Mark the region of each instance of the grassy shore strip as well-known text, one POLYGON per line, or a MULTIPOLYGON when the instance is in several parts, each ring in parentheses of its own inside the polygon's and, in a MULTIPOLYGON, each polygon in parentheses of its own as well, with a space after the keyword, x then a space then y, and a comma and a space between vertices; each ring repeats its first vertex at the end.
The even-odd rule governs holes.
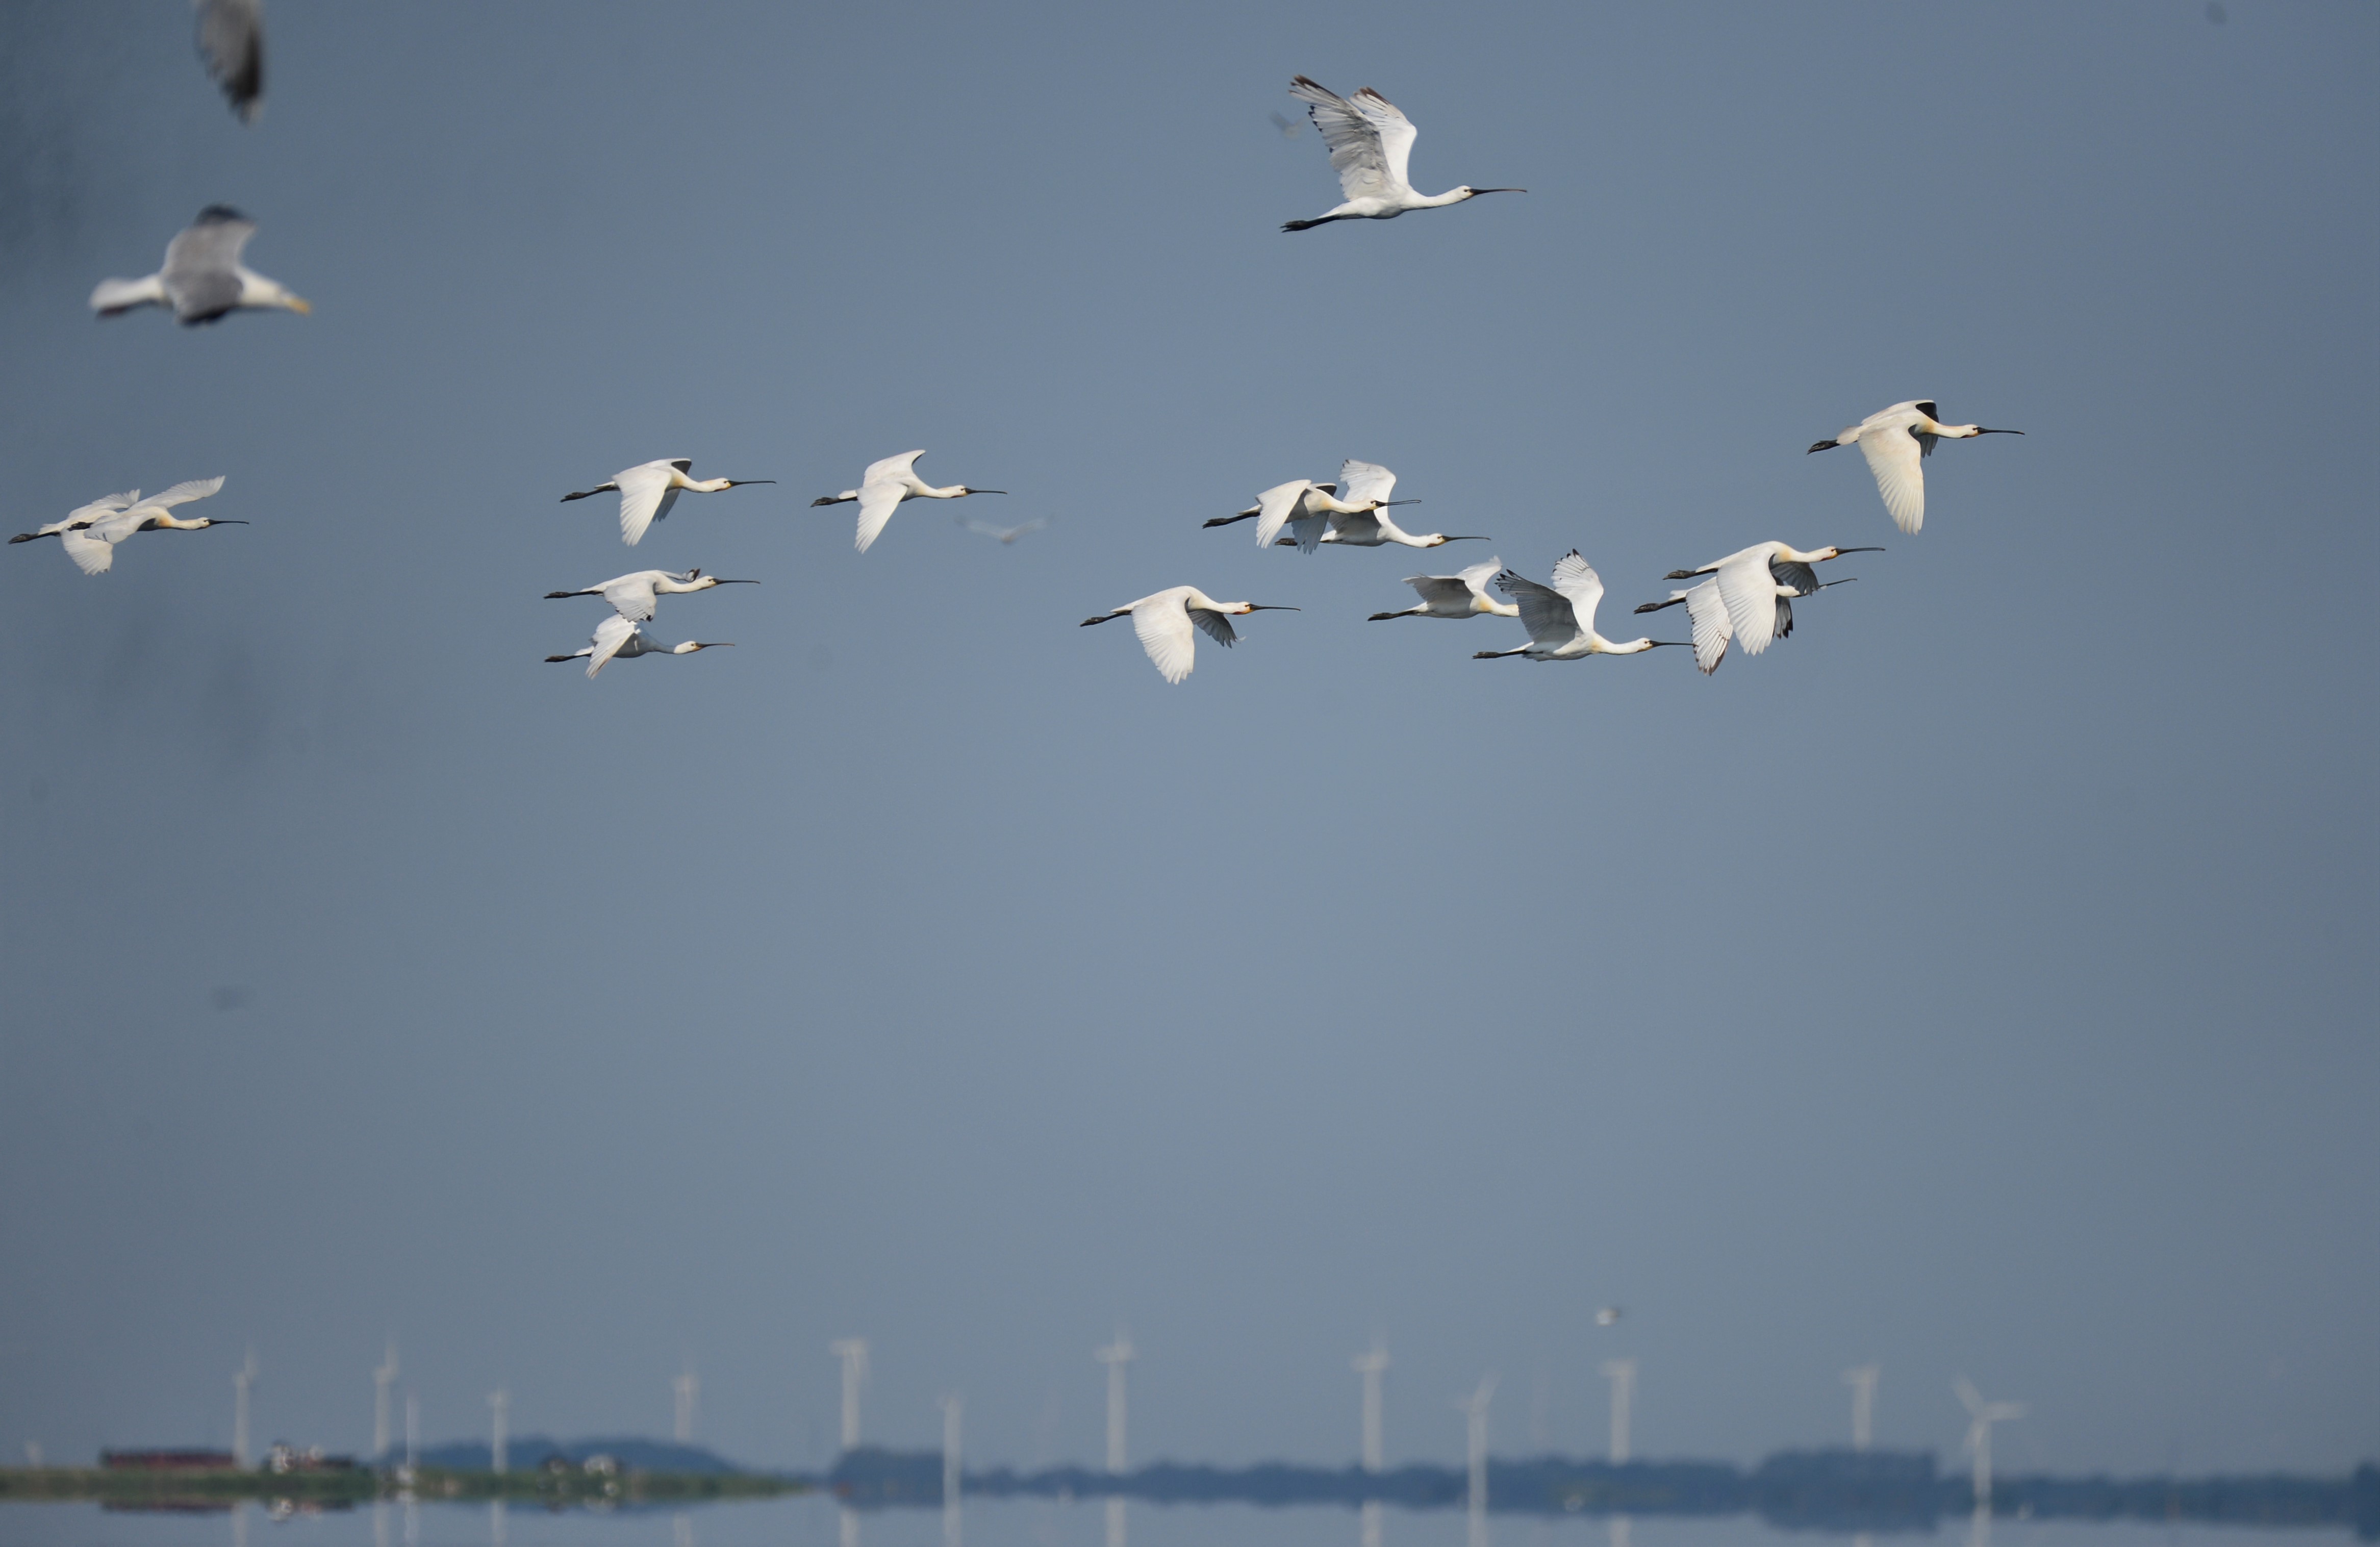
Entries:
MULTIPOLYGON (((271 1472, 235 1469, 157 1471, 126 1468, 0 1468, 0 1502, 89 1501, 128 1506, 225 1503, 245 1499, 352 1504, 398 1496, 395 1475, 366 1470, 271 1472)), ((603 1504, 770 1498, 805 1492, 801 1482, 764 1473, 673 1473, 629 1471, 612 1477, 537 1469, 497 1473, 422 1468, 412 1490, 422 1500, 489 1501, 499 1498, 551 1505, 603 1504)))

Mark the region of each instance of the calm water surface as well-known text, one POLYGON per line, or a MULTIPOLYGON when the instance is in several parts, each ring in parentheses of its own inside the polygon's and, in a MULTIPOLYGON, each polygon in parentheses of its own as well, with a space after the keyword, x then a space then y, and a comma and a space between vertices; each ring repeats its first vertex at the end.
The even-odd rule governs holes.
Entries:
MULTIPOLYGON (((253 1508, 237 1524, 228 1516, 162 1517, 104 1513, 93 1504, 0 1504, 0 1541, 18 1547, 407 1547, 403 1509, 392 1505, 378 1522, 370 1508, 272 1524, 253 1508)), ((803 1498, 709 1506, 684 1514, 507 1511, 502 1523, 503 1547, 838 1547, 838 1512, 828 1500, 803 1498)), ((1127 1515, 1130 1547, 1216 1543, 1267 1547, 1358 1547, 1361 1530, 1354 1512, 1335 1507, 1262 1508, 1242 1504, 1161 1506, 1135 1503, 1127 1515)), ((2350 1547, 2346 1530, 2285 1530, 2194 1526, 2002 1521, 1995 1529, 1992 1547, 2350 1547)), ((965 1547, 1102 1547, 1106 1537, 1100 1502, 984 1501, 964 1512, 965 1547)), ((1776 1531, 1750 1517, 1710 1519, 1654 1518, 1633 1521, 1624 1547, 1852 1547, 1852 1538, 1776 1531)), ((1550 1520, 1497 1516, 1488 1528, 1493 1547, 1614 1547, 1610 1522, 1592 1517, 1550 1520)), ((420 1506, 411 1538, 413 1547, 494 1547, 498 1532, 485 1505, 420 1506)), ((861 1547, 942 1547, 942 1519, 931 1510, 897 1510, 862 1516, 857 1531, 861 1547)), ((1465 1547, 1466 1521, 1462 1512, 1390 1513, 1385 1516, 1381 1547, 1465 1547)), ((1948 1525, 1936 1534, 1874 1538, 1880 1547, 1966 1547, 1964 1526, 1948 1525)))

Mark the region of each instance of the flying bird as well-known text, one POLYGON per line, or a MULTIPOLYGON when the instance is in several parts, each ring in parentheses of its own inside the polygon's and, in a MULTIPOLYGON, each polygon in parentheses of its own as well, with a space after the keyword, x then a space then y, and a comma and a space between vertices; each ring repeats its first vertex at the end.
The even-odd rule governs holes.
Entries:
POLYGON ((882 531, 899 503, 914 498, 957 498, 980 493, 1007 493, 1003 491, 974 488, 962 484, 938 488, 925 483, 915 473, 914 463, 926 453, 921 449, 878 460, 867 466, 859 487, 831 496, 821 496, 811 502, 814 507, 857 501, 860 506, 856 535, 856 550, 864 554, 882 531))
POLYGON ((638 623, 618 615, 601 621, 589 646, 565 654, 550 655, 544 659, 550 664, 588 658, 587 676, 591 680, 611 660, 651 654, 686 655, 706 649, 730 646, 732 641, 685 641, 674 646, 664 646, 644 634, 638 623))
POLYGON ((1277 110, 1269 115, 1271 121, 1283 139, 1293 140, 1302 135, 1305 126, 1282 116, 1277 110))
POLYGON ((170 514, 174 506, 212 496, 223 487, 224 477, 182 482, 143 501, 136 495, 112 495, 75 512, 67 520, 11 538, 11 542, 27 542, 44 535, 57 535, 67 556, 86 575, 101 574, 112 568, 115 545, 138 532, 151 530, 199 530, 220 525, 249 524, 244 520, 201 518, 184 521, 170 514), (119 507, 109 509, 119 498, 128 502, 119 507), (88 520, 76 520, 86 512, 94 512, 88 520))
POLYGON ((1937 420, 1937 405, 1931 400, 1912 400, 1878 411, 1831 439, 1819 441, 1808 448, 1809 453, 1856 444, 1862 449, 1887 508, 1900 529, 1913 535, 1923 528, 1925 498, 1922 459, 1931 455, 1937 440, 1969 438, 1990 433, 2023 434, 2022 431, 1990 429, 1974 424, 1945 425, 1937 420))
POLYGON ((1432 197, 1418 194, 1407 181, 1407 160, 1418 130, 1403 114, 1370 87, 1358 91, 1353 99, 1342 98, 1301 74, 1293 78, 1290 94, 1308 104, 1308 113, 1329 151, 1331 165, 1340 177, 1344 201, 1317 218, 1285 222, 1283 231, 1301 231, 1330 222, 1351 219, 1392 219, 1408 211, 1453 205, 1485 193, 1527 190, 1514 188, 1475 189, 1466 185, 1432 197))
POLYGON ((35 530, 14 535, 8 540, 11 544, 58 535, 70 529, 85 526, 101 518, 128 508, 140 500, 140 490, 131 490, 107 495, 75 508, 60 520, 42 525, 35 530))
POLYGON ((1485 538, 1438 533, 1408 534, 1379 511, 1392 505, 1419 503, 1390 500, 1396 475, 1379 465, 1351 459, 1342 464, 1340 487, 1345 491, 1339 503, 1351 508, 1327 512, 1327 522, 1310 519, 1292 522, 1293 543, 1309 554, 1321 544, 1373 547, 1392 543, 1419 548, 1436 547, 1453 541, 1479 541, 1485 538))
POLYGON ((681 573, 654 570, 633 572, 579 591, 561 591, 546 593, 546 599, 564 599, 581 596, 601 596, 613 606, 617 615, 632 622, 645 622, 654 618, 659 595, 693 593, 724 584, 759 583, 753 580, 727 579, 705 575, 698 568, 681 573))
POLYGON ((1195 663, 1194 626, 1223 647, 1232 646, 1238 639, 1228 618, 1262 610, 1302 610, 1252 603, 1217 602, 1194 587, 1183 586, 1166 590, 1084 620, 1081 627, 1088 627, 1128 615, 1133 617, 1138 638, 1152 663, 1169 684, 1178 684, 1192 672, 1195 663))
POLYGON ((1016 526, 1004 528, 963 515, 954 516, 955 523, 970 531, 994 540, 1004 545, 1011 545, 1022 536, 1045 528, 1050 523, 1047 518, 1036 518, 1016 526))
MULTIPOLYGON (((1715 672, 1724 659, 1733 634, 1732 620, 1715 577, 1686 590, 1673 591, 1667 601, 1640 604, 1634 611, 1639 614, 1657 612, 1682 603, 1688 606, 1696 666, 1706 676, 1715 672)), ((1856 579, 1852 577, 1819 584, 1803 566, 1790 566, 1811 579, 1790 585, 1779 579, 1776 587, 1774 637, 1788 638, 1793 628, 1791 600, 1856 579)))
POLYGON ((1285 525, 1292 534, 1291 543, 1310 553, 1324 539, 1335 518, 1364 516, 1388 506, 1418 504, 1418 500, 1390 500, 1395 475, 1377 465, 1350 458, 1342 463, 1339 482, 1297 480, 1261 492, 1256 505, 1229 516, 1211 518, 1202 524, 1208 529, 1257 518, 1258 547, 1272 546, 1285 525))
POLYGON ((773 484, 775 480, 693 479, 689 476, 693 463, 691 458, 659 459, 624 470, 603 484, 561 496, 563 504, 607 492, 620 493, 620 523, 624 545, 637 545, 652 523, 667 518, 680 493, 711 493, 750 484, 773 484))
POLYGON ((261 110, 264 81, 262 0, 193 0, 196 11, 196 44, 200 58, 243 123, 252 123, 261 110))
POLYGON ((1497 586, 1513 598, 1530 641, 1512 650, 1475 652, 1477 660, 1523 655, 1539 661, 1568 660, 1597 654, 1633 654, 1657 647, 1682 643, 1642 638, 1621 644, 1607 640, 1594 630, 1594 615, 1605 590, 1598 575, 1575 549, 1555 565, 1550 586, 1535 582, 1508 570, 1497 577, 1497 586))
POLYGON ((1399 611, 1379 612, 1369 615, 1369 622, 1409 616, 1459 619, 1479 615, 1519 616, 1517 605, 1497 601, 1488 593, 1487 587, 1501 568, 1500 560, 1493 557, 1451 576, 1409 576, 1404 580, 1422 599, 1420 604, 1399 611))
POLYGON ((1594 1319, 1597 1325, 1608 1327, 1616 1324, 1622 1317, 1622 1309, 1616 1306, 1607 1306, 1597 1309, 1594 1319))
POLYGON ((140 279, 110 278, 98 284, 89 301, 97 315, 109 317, 148 305, 169 307, 185 326, 214 322, 234 310, 279 308, 307 314, 311 306, 279 284, 243 266, 239 261, 245 246, 257 231, 256 224, 236 209, 219 204, 204 208, 192 224, 169 242, 161 272, 140 279))
MULTIPOLYGON (((1826 547, 1804 553, 1780 542, 1766 542, 1696 568, 1674 570, 1665 578, 1683 580, 1713 576, 1716 600, 1726 614, 1729 628, 1746 654, 1759 654, 1791 626, 1791 598, 1810 595, 1820 588, 1811 566, 1849 553, 1884 550, 1875 547, 1826 547)), ((1639 608, 1651 611, 1681 600, 1687 602, 1691 617, 1707 616, 1712 598, 1707 592, 1697 612, 1698 586, 1667 603, 1639 608)), ((1705 674, 1716 669, 1718 655, 1713 655, 1705 674)), ((1698 666, 1706 650, 1697 643, 1698 666)), ((1723 654, 1726 640, 1719 640, 1715 647, 1723 654)))

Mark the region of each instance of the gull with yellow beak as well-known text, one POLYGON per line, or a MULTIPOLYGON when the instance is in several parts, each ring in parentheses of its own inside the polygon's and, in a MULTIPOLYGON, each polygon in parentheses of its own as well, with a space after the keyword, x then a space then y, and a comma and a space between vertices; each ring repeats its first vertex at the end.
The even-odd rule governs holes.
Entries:
POLYGON ((284 309, 304 314, 311 306, 279 283, 246 268, 240 262, 243 249, 258 229, 254 222, 235 209, 219 204, 207 206, 191 225, 170 241, 161 271, 140 279, 111 278, 101 282, 89 300, 97 315, 110 317, 148 305, 168 307, 185 326, 215 322, 235 310, 284 309))

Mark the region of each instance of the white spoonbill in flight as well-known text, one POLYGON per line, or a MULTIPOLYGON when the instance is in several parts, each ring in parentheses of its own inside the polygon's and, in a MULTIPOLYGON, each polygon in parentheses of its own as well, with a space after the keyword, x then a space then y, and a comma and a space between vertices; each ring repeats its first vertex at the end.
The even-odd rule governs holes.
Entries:
POLYGON ((1168 684, 1178 684, 1193 672, 1195 662, 1194 626, 1223 647, 1233 646, 1237 639, 1229 617, 1264 610, 1296 610, 1300 608, 1213 600, 1195 587, 1183 586, 1165 590, 1082 621, 1085 627, 1129 615, 1134 619, 1137 637, 1153 664, 1168 684))
MULTIPOLYGON (((224 485, 224 477, 180 483, 144 500, 137 498, 121 509, 103 513, 79 524, 55 523, 44 531, 55 530, 68 556, 85 575, 96 575, 112 569, 115 546, 138 532, 151 530, 202 530, 214 526, 249 523, 238 519, 200 518, 184 521, 171 515, 172 507, 212 495, 224 485)), ((43 534, 39 532, 18 535, 12 542, 26 541, 43 534)))
MULTIPOLYGON (((1296 479, 1261 492, 1256 505, 1229 516, 1211 518, 1202 524, 1207 528, 1222 527, 1253 518, 1257 521, 1257 539, 1259 548, 1271 547, 1285 525, 1300 537, 1297 545, 1312 548, 1305 539, 1308 533, 1318 542, 1334 515, 1359 515, 1374 507, 1338 498, 1341 483, 1296 479)), ((1345 467, 1365 466, 1350 461, 1345 467)), ((1393 502, 1409 505, 1417 501, 1393 502)))
POLYGON ((1596 654, 1633 654, 1657 647, 1682 643, 1642 638, 1621 644, 1607 640, 1594 630, 1594 615, 1605 591, 1598 575, 1575 549, 1556 564, 1549 587, 1507 570, 1497 578, 1497 585, 1513 599, 1530 639, 1526 644, 1506 651, 1475 652, 1477 660, 1523 655, 1537 661, 1572 660, 1596 654))
POLYGON ((915 460, 926 454, 922 448, 876 461, 866 469, 859 487, 831 496, 821 496, 811 502, 814 507, 857 501, 860 506, 856 536, 856 549, 864 554, 885 528, 898 504, 912 498, 950 499, 982 493, 1007 493, 998 490, 974 488, 962 484, 940 488, 924 483, 914 471, 915 460))
POLYGON ((140 499, 140 490, 131 490, 107 495, 70 510, 65 518, 41 526, 32 531, 16 534, 7 541, 12 544, 59 535, 69 529, 86 526, 95 519, 129 508, 140 499))
POLYGON ((162 271, 139 279, 110 278, 102 282, 91 294, 90 306, 103 318, 149 305, 168 307, 185 326, 215 322, 236 309, 281 309, 308 313, 311 306, 279 284, 241 265, 242 250, 258 229, 254 222, 228 205, 210 205, 168 244, 162 271))
POLYGON ((691 458, 660 459, 623 470, 609 481, 591 489, 565 494, 559 503, 567 503, 608 492, 619 492, 622 540, 625 545, 636 545, 653 522, 666 518, 681 493, 711 493, 740 486, 774 483, 775 480, 691 479, 691 458))
MULTIPOLYGON (((1825 547, 1804 553, 1780 542, 1764 542, 1697 568, 1674 570, 1666 578, 1683 580, 1711 576, 1716 586, 1716 600, 1724 607, 1731 633, 1748 655, 1760 654, 1791 624, 1790 599, 1813 593, 1820 588, 1811 566, 1853 552, 1884 551, 1876 547, 1825 547)), ((1696 586, 1677 600, 1684 600, 1694 616, 1696 586)), ((1716 658, 1706 672, 1717 669, 1716 658)))
POLYGON ((1371 87, 1358 91, 1353 99, 1342 98, 1303 75, 1294 76, 1290 93, 1308 104, 1307 112, 1329 151, 1331 165, 1340 177, 1344 201, 1315 219, 1285 222, 1283 231, 1301 231, 1330 222, 1352 219, 1392 219, 1408 211, 1453 205, 1485 193, 1527 190, 1514 188, 1475 189, 1466 185, 1431 197, 1418 194, 1407 181, 1407 160, 1418 130, 1403 114, 1371 87))
POLYGON ((1369 615, 1369 622, 1408 616, 1458 619, 1478 615, 1518 616, 1521 610, 1513 603, 1498 602, 1488 593, 1487 587, 1501 568, 1500 559, 1495 557, 1450 576, 1408 576, 1402 582, 1414 588, 1422 600, 1418 605, 1399 611, 1379 612, 1369 615))
POLYGON ((1342 503, 1354 508, 1345 512, 1331 511, 1325 520, 1300 520, 1292 523, 1292 533, 1302 552, 1311 553, 1321 544, 1374 547, 1390 543, 1420 548, 1432 548, 1454 541, 1485 541, 1483 537, 1438 533, 1409 534, 1379 511, 1391 505, 1419 502, 1390 500, 1396 476, 1383 466, 1351 459, 1344 463, 1341 471, 1342 503))
POLYGON ((725 584, 751 584, 759 581, 705 576, 698 568, 681 573, 654 570, 633 572, 579 591, 562 591, 546 593, 546 599, 564 599, 581 596, 601 596, 613 606, 617 615, 637 623, 654 618, 659 595, 692 593, 725 584))
POLYGON ((617 615, 601 621, 589 646, 568 653, 547 656, 546 661, 551 664, 588 658, 587 676, 591 680, 613 658, 630 658, 650 654, 686 655, 706 649, 731 646, 732 641, 685 641, 674 646, 662 645, 645 635, 638 623, 617 615))
MULTIPOLYGON (((1706 676, 1715 672, 1724 659, 1734 632, 1731 618, 1715 577, 1686 590, 1673 591, 1667 601, 1640 604, 1634 611, 1639 614, 1657 612, 1683 602, 1688 607, 1696 666, 1706 676)), ((1804 590, 1779 580, 1776 586, 1776 614, 1773 632, 1776 638, 1789 637, 1792 629, 1791 599, 1856 579, 1851 577, 1820 584, 1812 580, 1804 590)), ((1803 576, 1810 573, 1805 566, 1794 566, 1803 576)))
POLYGON ((1831 439, 1819 441, 1807 449, 1811 453, 1857 444, 1863 451, 1888 513, 1901 530, 1913 534, 1922 530, 1925 497, 1922 459, 1931 455, 1937 440, 1969 438, 1990 433, 2023 434, 2022 431, 1991 429, 1973 424, 1947 425, 1937 421, 1937 405, 1930 400, 1911 400, 1882 409, 1831 439))

